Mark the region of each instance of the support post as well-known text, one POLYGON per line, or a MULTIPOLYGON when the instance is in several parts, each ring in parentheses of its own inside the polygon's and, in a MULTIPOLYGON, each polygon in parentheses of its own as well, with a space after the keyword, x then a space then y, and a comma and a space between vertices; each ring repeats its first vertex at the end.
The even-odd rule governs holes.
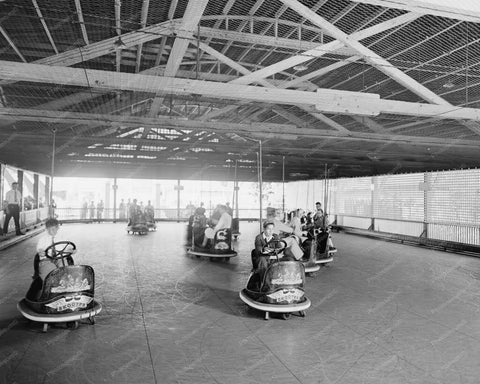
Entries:
POLYGON ((20 201, 20 211, 23 211, 24 209, 24 202, 23 189, 24 191, 23 184, 23 177, 24 173, 23 170, 17 170, 17 174, 18 190, 21 193, 22 197, 22 201, 20 201))
POLYGON ((33 193, 33 198, 35 202, 33 207, 31 208, 36 209, 39 207, 39 176, 38 174, 34 174, 33 193))
POLYGON ((45 207, 49 207, 50 206, 49 202, 51 201, 50 186, 50 178, 49 176, 45 176, 45 207))
POLYGON ((282 159, 282 210, 284 213, 285 215, 285 156, 283 156, 282 159))
POLYGON ((259 170, 258 174, 259 182, 260 202, 260 207, 259 205, 260 211, 259 215, 260 223, 259 222, 260 229, 260 233, 262 232, 263 228, 262 229, 262 225, 263 217, 262 219, 263 209, 262 201, 263 199, 263 189, 262 191, 263 185, 263 178, 262 171, 263 167, 262 162, 262 142, 263 141, 259 140, 259 170))
POLYGON ((49 217, 54 218, 55 216, 53 201, 54 181, 54 177, 55 155, 55 150, 56 132, 56 128, 55 128, 51 130, 53 134, 52 149, 51 169, 50 184, 50 190, 49 211, 49 217))
POLYGON ((114 181, 114 183, 112 187, 113 191, 113 222, 116 223, 117 213, 117 191, 118 187, 117 183, 117 179, 115 176, 114 181))
POLYGON ((183 187, 180 183, 180 179, 177 180, 177 185, 174 187, 177 192, 177 222, 181 221, 180 220, 180 192, 183 188, 183 187))

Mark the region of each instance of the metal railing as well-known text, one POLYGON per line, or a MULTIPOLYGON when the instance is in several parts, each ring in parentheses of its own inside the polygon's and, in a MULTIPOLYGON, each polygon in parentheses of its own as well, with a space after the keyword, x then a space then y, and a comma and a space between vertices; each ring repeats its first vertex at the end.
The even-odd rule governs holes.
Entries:
MULTIPOLYGON (((64 208, 55 208, 55 215, 59 220, 64 221, 127 221, 127 217, 126 212, 121 212, 112 208, 106 208, 99 212, 96 208, 93 210, 75 207, 68 207, 64 208)), ((165 208, 155 208, 155 220, 160 221, 164 220, 167 221, 187 221, 192 214, 194 210, 189 209, 165 208)), ((259 214, 258 209, 239 209, 239 220, 258 220, 259 214)), ((214 211, 208 209, 205 213, 207 217, 214 211)))
POLYGON ((350 227, 365 230, 417 237, 422 237, 428 239, 480 246, 480 225, 471 224, 428 222, 408 220, 381 218, 375 218, 364 216, 346 215, 334 214, 330 216, 335 217, 335 224, 340 227, 350 227))

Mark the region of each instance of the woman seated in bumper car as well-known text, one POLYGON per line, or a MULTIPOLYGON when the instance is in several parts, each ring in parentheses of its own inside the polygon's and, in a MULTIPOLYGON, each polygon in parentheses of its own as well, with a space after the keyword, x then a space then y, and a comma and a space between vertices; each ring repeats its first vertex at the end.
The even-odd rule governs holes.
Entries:
MULTIPOLYGON (((213 228, 206 225, 203 214, 198 216, 198 221, 196 224, 194 215, 192 226, 192 234, 193 239, 191 247, 187 252, 199 256, 214 256, 218 255, 227 258, 235 256, 238 254, 231 249, 231 240, 232 236, 231 231, 232 218, 228 213, 225 206, 219 205, 217 208, 220 215, 213 228)), ((198 209, 204 210, 202 207, 198 209)))
POLYGON ((253 269, 245 289, 240 292, 240 298, 250 307, 264 311, 266 320, 268 320, 270 312, 282 313, 284 319, 288 318, 292 312, 299 312, 300 316, 305 316, 304 310, 311 306, 310 300, 304 296, 305 271, 303 264, 287 256, 279 258, 279 253, 284 252, 287 244, 274 233, 275 224, 269 220, 263 224, 264 231, 255 237, 255 248, 251 253, 253 269))
POLYGON ((80 319, 88 317, 93 325, 93 318, 102 308, 100 304, 94 301, 94 273, 92 267, 84 265, 74 265, 72 256, 76 251, 76 245, 69 241, 60 241, 58 236, 59 222, 53 218, 46 221, 46 232, 39 240, 37 244, 37 253, 34 259, 34 270, 33 281, 25 297, 17 306, 21 313, 28 319, 44 323, 44 332, 46 332, 48 323, 59 322, 67 322, 67 326, 77 327, 80 319))

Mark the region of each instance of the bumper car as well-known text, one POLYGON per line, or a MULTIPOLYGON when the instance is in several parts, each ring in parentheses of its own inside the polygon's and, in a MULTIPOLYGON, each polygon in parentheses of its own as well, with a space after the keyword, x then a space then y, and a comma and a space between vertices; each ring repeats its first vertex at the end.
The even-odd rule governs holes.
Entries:
POLYGON ((311 228, 304 234, 307 238, 302 244, 302 246, 305 250, 305 254, 304 259, 309 259, 309 265, 315 264, 318 266, 326 266, 333 261, 333 255, 337 252, 336 248, 331 248, 329 245, 329 239, 330 235, 328 230, 317 228, 311 228))
POLYGON ((148 233, 149 231, 145 217, 142 215, 138 215, 135 219, 131 219, 127 225, 126 231, 130 234, 135 234, 144 235, 148 233))
POLYGON ((24 317, 31 321, 43 323, 43 332, 47 332, 48 325, 52 323, 66 323, 67 328, 77 329, 81 319, 88 319, 91 324, 95 323, 94 317, 101 311, 102 306, 94 300, 94 271, 91 266, 83 265, 73 265, 73 260, 71 256, 75 249, 75 244, 68 241, 61 241, 53 244, 45 250, 45 255, 58 266, 48 274, 43 282, 37 275, 26 297, 17 304, 17 308, 24 317))
POLYGON ((187 248, 187 254, 199 257, 208 257, 212 260, 215 259, 223 259, 228 262, 231 257, 237 256, 237 252, 234 251, 231 246, 232 240, 232 234, 230 228, 225 228, 217 231, 214 236, 211 246, 202 247, 201 245, 203 241, 203 235, 201 238, 197 231, 193 230, 192 233, 192 238, 190 244, 187 248))
POLYGON ((280 313, 283 319, 287 320, 293 312, 298 312, 299 316, 305 317, 305 310, 311 306, 311 302, 305 295, 304 289, 305 281, 305 269, 302 263, 298 261, 285 261, 279 258, 279 253, 285 248, 285 243, 281 240, 268 245, 272 250, 269 260, 268 266, 263 276, 257 271, 252 272, 248 280, 247 285, 239 294, 241 300, 250 307, 265 312, 265 320, 268 320, 271 312, 276 313, 280 313))
MULTIPOLYGON (((303 264, 305 271, 306 274, 312 274, 320 270, 320 266, 316 261, 316 256, 314 252, 312 252, 310 247, 305 247, 305 244, 302 244, 300 239, 297 235, 292 235, 289 237, 293 237, 302 248, 306 249, 303 256, 299 261, 303 264)), ((308 243, 308 240, 304 240, 307 241, 308 243)))
POLYGON ((329 235, 329 230, 317 229, 313 229, 313 235, 309 236, 311 240, 310 247, 310 253, 316 264, 325 266, 329 263, 333 261, 333 255, 336 251, 336 249, 332 250, 328 245, 329 235))
POLYGON ((155 221, 153 217, 150 218, 148 217, 146 218, 146 222, 147 230, 150 231, 156 231, 157 229, 155 221))

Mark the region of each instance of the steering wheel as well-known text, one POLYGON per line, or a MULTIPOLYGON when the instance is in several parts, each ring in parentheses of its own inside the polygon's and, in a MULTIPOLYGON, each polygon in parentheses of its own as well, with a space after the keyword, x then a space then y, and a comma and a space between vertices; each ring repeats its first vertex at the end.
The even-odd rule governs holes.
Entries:
POLYGON ((284 240, 272 240, 266 244, 263 249, 263 253, 272 253, 276 255, 285 248, 286 248, 287 244, 284 240))
POLYGON ((54 243, 45 249, 45 256, 54 262, 58 260, 62 261, 63 266, 65 266, 65 262, 64 259, 71 257, 72 254, 76 252, 76 246, 73 242, 67 241, 60 241, 54 243))

